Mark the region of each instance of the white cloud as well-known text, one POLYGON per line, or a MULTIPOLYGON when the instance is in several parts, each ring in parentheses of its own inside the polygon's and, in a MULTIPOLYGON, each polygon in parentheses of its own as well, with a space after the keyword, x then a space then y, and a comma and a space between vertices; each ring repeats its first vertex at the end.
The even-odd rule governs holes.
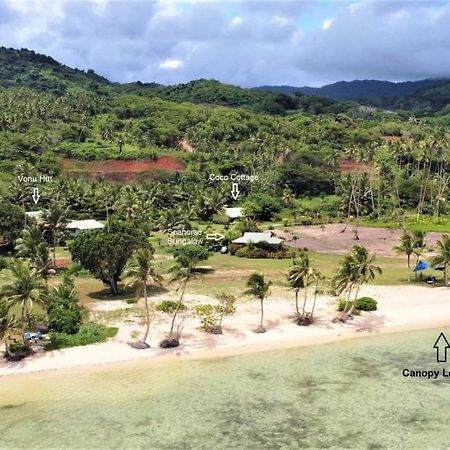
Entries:
POLYGON ((92 68, 113 81, 153 81, 170 84, 201 78, 212 78, 245 86, 268 84, 317 85, 343 79, 372 78, 400 80, 433 77, 450 77, 450 35, 447 30, 450 19, 450 2, 430 0, 424 1, 361 0, 320 2, 267 0, 241 1, 96 0, 0 0, 0 46, 25 47, 50 55, 65 64, 83 69, 92 68))
POLYGON ((322 29, 324 30, 328 30, 332 25, 334 21, 333 17, 328 19, 325 19, 322 23, 322 29))
POLYGON ((234 17, 231 21, 231 25, 234 26, 238 26, 242 24, 243 22, 243 18, 241 17, 238 16, 234 17))
POLYGON ((179 59, 166 59, 160 63, 158 67, 161 69, 174 70, 181 68, 183 65, 183 61, 179 59))

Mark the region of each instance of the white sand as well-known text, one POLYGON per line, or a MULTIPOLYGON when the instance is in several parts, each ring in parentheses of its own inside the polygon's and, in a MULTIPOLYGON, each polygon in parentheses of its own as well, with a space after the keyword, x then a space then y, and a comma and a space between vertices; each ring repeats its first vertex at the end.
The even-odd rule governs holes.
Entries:
MULTIPOLYGON (((223 356, 263 350, 310 345, 319 343, 336 341, 370 334, 429 328, 450 324, 450 289, 446 288, 409 286, 367 286, 362 289, 361 295, 369 295, 377 300, 379 308, 376 312, 365 313, 346 324, 332 323, 331 319, 335 316, 334 307, 336 299, 329 297, 320 297, 317 302, 315 323, 307 327, 300 327, 294 324, 290 317, 294 310, 293 294, 281 289, 275 290, 265 303, 265 325, 268 331, 262 335, 253 332, 259 322, 259 301, 243 301, 238 304, 236 315, 224 318, 223 335, 211 335, 198 330, 199 323, 197 319, 189 317, 185 320, 182 345, 175 349, 161 350, 157 345, 168 330, 170 317, 163 314, 156 314, 153 321, 148 342, 153 348, 146 350, 136 350, 126 345, 131 339, 130 334, 134 331, 142 331, 142 326, 131 321, 121 324, 119 334, 108 342, 81 347, 71 348, 39 354, 19 362, 9 363, 4 360, 0 361, 0 376, 51 370, 90 366, 109 363, 118 363, 133 360, 142 360, 156 362, 181 359, 223 356)), ((200 302, 209 301, 205 296, 200 302)))

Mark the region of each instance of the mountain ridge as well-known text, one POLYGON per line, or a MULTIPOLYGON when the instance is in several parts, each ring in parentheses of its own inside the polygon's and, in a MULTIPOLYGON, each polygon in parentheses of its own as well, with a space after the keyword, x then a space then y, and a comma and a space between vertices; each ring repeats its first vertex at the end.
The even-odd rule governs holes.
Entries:
POLYGON ((85 90, 100 95, 130 94, 155 97, 177 102, 187 102, 249 108, 256 111, 274 114, 283 114, 295 110, 313 114, 346 112, 357 109, 357 103, 392 110, 406 110, 418 115, 436 114, 450 111, 450 79, 428 79, 416 81, 398 82, 371 80, 340 81, 320 88, 284 86, 263 86, 256 88, 245 88, 213 80, 200 79, 175 85, 164 85, 152 82, 115 83, 98 74, 92 69, 85 71, 62 64, 53 58, 27 49, 17 49, 0 47, 0 88, 25 87, 45 92, 52 92, 61 95, 73 91, 85 90))

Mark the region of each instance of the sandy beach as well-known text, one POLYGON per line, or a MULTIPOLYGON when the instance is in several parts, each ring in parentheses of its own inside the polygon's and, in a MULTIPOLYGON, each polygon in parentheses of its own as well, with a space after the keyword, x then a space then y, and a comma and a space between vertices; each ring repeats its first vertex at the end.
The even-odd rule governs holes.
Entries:
MULTIPOLYGON (((293 294, 281 289, 274 290, 265 303, 265 325, 268 331, 264 334, 253 333, 259 321, 259 301, 238 301, 236 315, 225 318, 222 335, 211 335, 200 330, 198 318, 189 316, 185 318, 182 345, 178 348, 165 350, 158 348, 158 343, 164 336, 168 329, 170 317, 162 313, 154 314, 148 342, 152 347, 147 350, 136 350, 126 344, 131 341, 131 333, 143 330, 141 324, 131 321, 116 324, 121 328, 116 337, 104 343, 40 353, 19 362, 10 363, 3 359, 0 363, 0 376, 5 376, 37 372, 92 367, 134 361, 157 363, 185 359, 219 357, 268 350, 317 344, 377 334, 431 328, 450 325, 450 289, 424 286, 365 286, 360 294, 374 297, 378 302, 378 312, 365 312, 344 324, 331 322, 335 312, 335 298, 324 296, 318 298, 315 323, 307 327, 299 327, 292 322, 294 307, 293 294)), ((125 308, 126 302, 117 301, 100 303, 97 308, 125 308)), ((212 300, 198 295, 191 299, 187 295, 187 302, 192 301, 203 303, 212 300)))

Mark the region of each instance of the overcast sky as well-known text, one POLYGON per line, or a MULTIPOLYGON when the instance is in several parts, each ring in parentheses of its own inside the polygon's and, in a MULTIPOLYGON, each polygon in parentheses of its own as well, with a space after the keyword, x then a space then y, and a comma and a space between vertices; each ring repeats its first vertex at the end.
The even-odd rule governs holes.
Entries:
POLYGON ((0 0, 0 45, 18 48, 25 47, 49 55, 70 66, 85 69, 91 68, 113 81, 125 82, 138 80, 171 84, 202 78, 211 78, 244 86, 271 84, 307 85, 318 86, 334 81, 372 78, 397 81, 450 76, 450 1, 395 1, 265 1, 123 1, 111 0, 81 1, 47 0, 0 0))

